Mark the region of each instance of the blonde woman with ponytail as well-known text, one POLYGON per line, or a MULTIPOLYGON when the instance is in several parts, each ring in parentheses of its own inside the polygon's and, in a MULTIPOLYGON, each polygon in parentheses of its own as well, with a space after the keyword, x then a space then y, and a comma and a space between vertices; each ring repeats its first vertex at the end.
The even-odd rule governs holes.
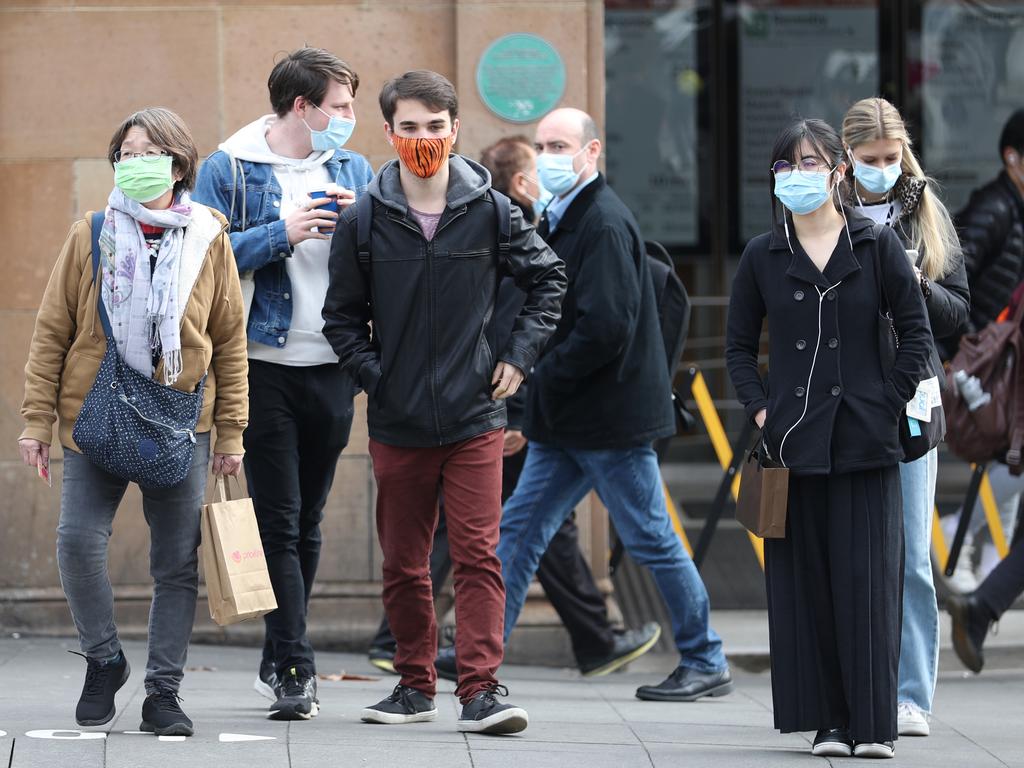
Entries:
MULTIPOLYGON (((842 136, 849 159, 849 205, 860 214, 896 230, 914 263, 935 341, 956 337, 969 316, 969 295, 966 272, 956 232, 946 208, 936 195, 935 183, 925 175, 915 155, 902 117, 892 104, 881 97, 861 100, 850 108, 843 121, 842 136)), ((898 727, 900 735, 927 736, 937 671, 939 640, 938 611, 930 561, 931 512, 934 505, 937 468, 937 448, 920 459, 900 465, 904 518, 905 550, 903 616, 898 689, 898 727)), ((938 352, 932 345, 932 371, 943 376, 938 352)))

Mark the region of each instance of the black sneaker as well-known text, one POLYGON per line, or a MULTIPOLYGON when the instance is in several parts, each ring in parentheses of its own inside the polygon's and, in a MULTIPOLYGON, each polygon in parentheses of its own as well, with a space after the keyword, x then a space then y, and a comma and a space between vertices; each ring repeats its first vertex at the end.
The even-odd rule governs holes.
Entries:
POLYGON ((115 694, 126 682, 130 674, 130 666, 121 650, 114 661, 102 662, 75 651, 69 651, 86 659, 87 663, 87 671, 82 693, 76 709, 76 723, 81 726, 95 726, 107 724, 113 717, 116 711, 115 702, 115 694))
POLYGON ((394 661, 395 649, 378 646, 374 646, 369 649, 368 656, 369 663, 376 668, 389 674, 397 674, 394 665, 394 661))
POLYGON ((295 668, 291 668, 278 685, 276 702, 270 707, 268 718, 278 720, 307 720, 318 715, 319 711, 319 702, 317 696, 317 685, 315 675, 298 676, 295 668))
POLYGON ((590 677, 606 675, 641 656, 647 652, 657 643, 661 633, 661 626, 655 622, 649 622, 639 629, 629 630, 615 634, 614 645, 610 652, 602 658, 591 659, 580 663, 579 667, 583 676, 590 677))
POLYGON ((952 618, 952 636, 954 649, 961 662, 974 673, 980 673, 984 664, 983 645, 992 621, 984 608, 973 595, 960 596, 953 595, 947 598, 946 607, 952 618))
POLYGON ((857 742, 854 747, 853 752, 854 756, 864 758, 888 759, 894 757, 894 745, 893 741, 884 741, 875 743, 861 742, 857 742))
POLYGON ((436 673, 438 677, 458 683, 458 672, 455 645, 453 645, 445 647, 439 649, 434 664, 436 673))
POLYGON ((457 731, 500 735, 517 733, 526 729, 529 721, 527 712, 522 708, 509 704, 501 704, 496 701, 496 695, 507 696, 509 692, 505 686, 495 684, 488 689, 479 693, 468 703, 464 705, 457 726, 457 731))
POLYGON ((277 700, 277 684, 278 684, 275 665, 272 660, 262 659, 257 677, 253 685, 255 691, 272 702, 277 700))
POLYGON ((432 699, 425 694, 413 688, 401 685, 397 685, 389 696, 377 704, 363 709, 361 715, 362 721, 370 723, 389 724, 399 724, 434 721, 437 716, 437 710, 432 699))
POLYGON ((194 732, 192 722, 182 710, 179 704, 180 698, 175 691, 168 688, 161 688, 147 696, 142 706, 142 721, 138 730, 153 733, 158 736, 192 736, 194 732))
POLYGON ((818 730, 812 746, 812 754, 816 756, 829 757, 850 757, 853 753, 853 742, 846 728, 820 729, 818 730))

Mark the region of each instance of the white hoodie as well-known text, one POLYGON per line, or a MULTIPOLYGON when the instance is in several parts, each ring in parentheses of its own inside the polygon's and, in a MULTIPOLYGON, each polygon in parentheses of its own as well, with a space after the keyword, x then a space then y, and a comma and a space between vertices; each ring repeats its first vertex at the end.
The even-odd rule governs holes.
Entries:
MULTIPOLYGON (((322 331, 324 322, 321 314, 329 281, 328 264, 330 240, 309 239, 296 245, 290 258, 284 260, 291 284, 292 316, 286 345, 280 348, 249 342, 248 358, 291 366, 308 366, 337 363, 338 359, 322 331)), ((314 152, 304 159, 287 158, 274 153, 267 144, 266 133, 276 117, 269 114, 244 127, 220 145, 219 149, 240 160, 270 164, 282 191, 280 218, 284 219, 297 208, 309 203, 309 192, 323 189, 335 180, 331 178, 323 164, 333 156, 333 151, 314 152)))

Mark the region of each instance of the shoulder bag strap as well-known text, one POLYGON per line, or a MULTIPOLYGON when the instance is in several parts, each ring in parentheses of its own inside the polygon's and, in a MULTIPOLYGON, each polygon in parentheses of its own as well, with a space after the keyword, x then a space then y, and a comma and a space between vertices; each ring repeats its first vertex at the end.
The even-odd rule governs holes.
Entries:
POLYGON ((108 339, 113 337, 111 326, 107 315, 102 297, 102 282, 99 278, 99 272, 101 257, 100 253, 99 240, 105 217, 105 211, 100 211, 93 214, 91 222, 91 241, 92 271, 93 281, 96 287, 96 291, 98 307, 98 312, 105 335, 108 339))

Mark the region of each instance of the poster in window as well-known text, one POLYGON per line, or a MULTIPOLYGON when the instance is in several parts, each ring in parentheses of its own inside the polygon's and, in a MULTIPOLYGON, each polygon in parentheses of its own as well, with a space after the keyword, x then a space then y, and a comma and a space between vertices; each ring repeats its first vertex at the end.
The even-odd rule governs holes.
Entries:
POLYGON ((744 241, 771 228, 771 208, 769 177, 771 147, 780 130, 796 117, 824 119, 839 131, 842 118, 849 106, 859 99, 877 95, 879 84, 878 27, 877 2, 861 0, 838 0, 833 2, 790 0, 783 2, 743 2, 739 4, 740 74, 739 100, 740 204, 741 213, 739 237, 744 241))
POLYGON ((920 77, 923 133, 922 154, 926 170, 942 183, 942 196, 950 211, 958 211, 966 204, 971 191, 995 177, 1002 167, 998 144, 1003 125, 1012 112, 1024 106, 1024 5, 1018 0, 989 0, 985 3, 944 1, 927 3, 923 9, 920 77))
POLYGON ((692 246, 698 244, 698 173, 697 97, 705 85, 697 69, 698 2, 679 2, 666 10, 661 3, 647 10, 620 10, 610 3, 605 17, 607 150, 606 163, 609 182, 635 215, 644 237, 672 246, 692 246))

